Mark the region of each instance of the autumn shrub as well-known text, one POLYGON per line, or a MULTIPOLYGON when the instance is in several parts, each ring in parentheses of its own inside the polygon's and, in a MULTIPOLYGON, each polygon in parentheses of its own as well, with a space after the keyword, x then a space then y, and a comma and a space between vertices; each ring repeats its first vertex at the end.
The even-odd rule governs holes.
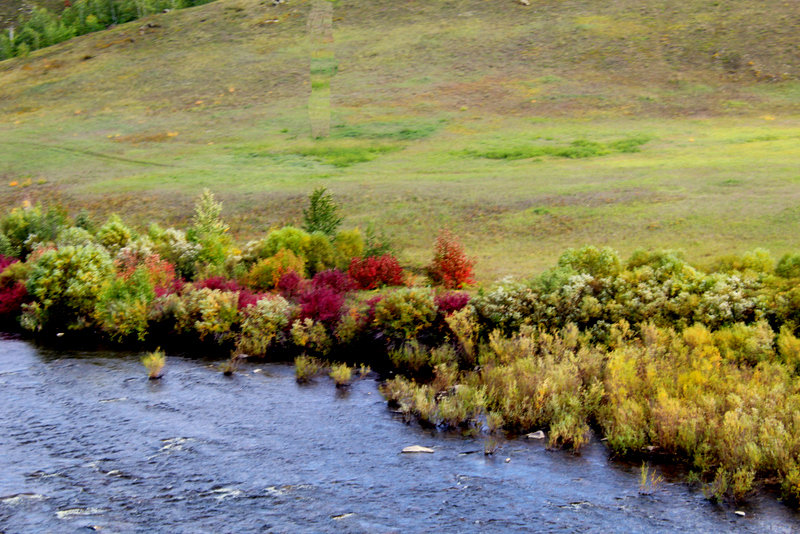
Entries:
POLYGON ((712 272, 720 272, 729 273, 750 271, 754 273, 769 273, 773 271, 775 263, 769 252, 763 249, 756 249, 739 255, 728 255, 717 258, 711 265, 709 270, 712 272))
POLYGON ((60 230, 55 239, 55 245, 60 248, 66 246, 82 246, 94 243, 96 242, 95 237, 88 231, 82 228, 75 226, 71 226, 60 230))
POLYGON ((247 277, 248 283, 251 287, 260 290, 268 290, 274 288, 279 282, 284 274, 293 271, 297 273, 301 273, 305 272, 305 260, 297 255, 289 249, 281 249, 274 255, 258 262, 252 267, 247 277))
POLYGON ((337 323, 341 317, 345 298, 344 294, 339 292, 327 285, 318 285, 313 287, 299 296, 300 319, 310 319, 330 327, 337 323))
POLYGON ((295 346, 304 350, 323 356, 331 350, 333 341, 326 325, 309 318, 295 320, 292 324, 290 332, 292 340, 295 346))
POLYGON ((205 288, 231 292, 240 292, 243 288, 236 280, 232 280, 222 276, 216 276, 194 282, 194 286, 199 289, 205 288))
POLYGON ((345 387, 349 385, 353 377, 353 369, 344 363, 339 363, 331 366, 330 376, 334 381, 337 387, 345 387))
POLYGON ((444 292, 436 295, 434 300, 438 311, 441 315, 446 316, 462 309, 469 303, 470 297, 468 293, 458 292, 444 292))
POLYGON ((204 288, 198 289, 188 285, 180 294, 171 294, 158 298, 153 304, 150 314, 151 320, 169 324, 176 334, 196 334, 201 341, 210 336, 218 344, 235 338, 235 329, 239 324, 241 317, 238 311, 238 293, 204 288))
POLYGON ((24 259, 40 244, 54 241, 59 232, 64 228, 67 222, 67 216, 64 210, 58 207, 43 208, 39 203, 33 206, 14 208, 0 220, 0 231, 6 238, 4 246, 6 254, 24 259))
POLYGON ((127 245, 134 238, 134 233, 132 229, 126 225, 117 214, 112 214, 104 225, 99 228, 96 235, 97 241, 111 253, 116 254, 119 250, 127 245))
POLYGON ((317 288, 328 287, 336 293, 345 294, 351 291, 355 288, 353 281, 347 274, 335 269, 331 269, 317 273, 311 280, 311 284, 313 288, 317 288))
POLYGON ((277 291, 285 298, 290 299, 298 297, 305 289, 306 284, 304 284, 305 281, 302 276, 295 271, 291 270, 281 275, 281 277, 276 286, 277 291))
POLYGON ((96 245, 88 245, 80 247, 69 246, 59 249, 47 250, 36 259, 27 282, 27 291, 36 302, 29 305, 23 305, 22 325, 29 330, 39 330, 46 327, 67 326, 73 328, 78 328, 91 324, 91 317, 106 283, 110 281, 113 275, 113 263, 107 251, 103 248, 96 245))
POLYGON ((335 264, 338 269, 346 270, 351 262, 352 258, 363 257, 365 250, 365 243, 361 232, 357 229, 337 232, 332 242, 335 253, 335 264))
POLYGON ((178 275, 186 279, 192 279, 196 271, 196 265, 200 257, 201 245, 188 240, 185 232, 173 228, 163 229, 154 223, 148 230, 148 235, 153 245, 154 251, 162 258, 174 266, 178 275))
POLYGON ((375 309, 375 326, 391 339, 398 341, 412 340, 423 331, 432 325, 436 317, 436 307, 431 291, 423 288, 402 288, 391 292, 377 303, 375 309))
POLYGON ((336 252, 328 236, 321 232, 315 232, 310 234, 302 256, 306 261, 306 269, 309 275, 312 276, 327 269, 335 267, 336 263, 336 252))
POLYGON ((434 247, 434 256, 431 263, 427 268, 428 274, 433 283, 449 289, 459 289, 474 283, 473 274, 474 261, 466 255, 461 244, 451 232, 444 230, 437 237, 434 247))
POLYGON ((497 329, 509 333, 518 329, 524 324, 528 324, 537 316, 540 305, 537 293, 528 285, 522 282, 507 278, 500 281, 488 290, 480 290, 477 295, 471 301, 480 322, 489 331, 497 329))
POLYGON ((796 278, 800 277, 800 254, 794 253, 782 256, 775 268, 775 274, 785 278, 796 278))
POLYGON ((16 318, 20 313, 23 304, 29 301, 26 284, 31 268, 29 264, 18 261, 16 259, 7 257, 0 257, 0 320, 5 321, 16 318))
POLYGON ((577 249, 568 249, 558 258, 558 267, 570 267, 578 273, 583 273, 591 275, 596 278, 611 276, 618 274, 621 268, 621 262, 616 252, 612 249, 608 247, 598 249, 593 246, 587 246, 577 249))
POLYGON ((241 333, 237 341, 237 351, 254 356, 264 356, 270 348, 277 346, 285 341, 288 328, 295 311, 287 300, 279 296, 261 298, 257 303, 244 309, 242 313, 241 333))
POLYGON ((158 349, 156 351, 150 352, 144 355, 141 359, 142 364, 144 365, 148 372, 148 378, 154 380, 162 377, 164 368, 166 363, 166 356, 164 352, 158 349))
POLYGON ((356 285, 358 289, 366 290, 373 289, 384 286, 397 286, 403 284, 403 271, 395 257, 388 255, 377 257, 353 258, 350 263, 348 273, 350 277, 356 285))
POLYGON ((295 374, 297 382, 303 383, 311 380, 315 376, 321 372, 325 367, 324 363, 319 359, 303 354, 303 355, 296 357, 294 361, 295 367, 295 374))
POLYGON ((99 326, 114 340, 121 341, 134 336, 140 340, 144 340, 148 331, 148 305, 156 297, 149 274, 144 267, 140 267, 129 275, 115 277, 103 290, 99 297, 95 307, 94 316, 99 326))
POLYGON ((257 244, 256 253, 256 259, 263 259, 273 256, 282 250, 287 250, 292 252, 297 257, 304 258, 311 239, 310 234, 304 230, 291 226, 287 226, 271 231, 264 239, 257 244))

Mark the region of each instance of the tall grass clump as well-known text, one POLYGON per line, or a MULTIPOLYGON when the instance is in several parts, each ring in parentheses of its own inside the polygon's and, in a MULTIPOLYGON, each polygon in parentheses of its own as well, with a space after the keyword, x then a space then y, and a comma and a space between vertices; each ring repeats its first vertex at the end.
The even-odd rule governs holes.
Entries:
POLYGON ((164 352, 158 349, 156 351, 150 352, 143 356, 141 360, 148 372, 148 378, 152 380, 161 378, 163 376, 163 372, 166 362, 166 357, 164 352))

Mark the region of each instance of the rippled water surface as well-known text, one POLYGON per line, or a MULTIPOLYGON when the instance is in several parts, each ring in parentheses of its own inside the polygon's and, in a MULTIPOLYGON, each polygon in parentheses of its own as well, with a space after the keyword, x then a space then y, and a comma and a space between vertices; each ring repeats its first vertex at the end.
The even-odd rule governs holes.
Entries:
POLYGON ((520 440, 504 442, 495 457, 484 457, 482 441, 431 433, 403 423, 387 409, 373 380, 358 381, 347 393, 338 392, 326 377, 308 386, 296 385, 290 365, 251 365, 227 379, 208 362, 169 356, 165 376, 161 381, 148 381, 136 354, 57 352, 39 349, 24 341, 0 336, 0 532, 197 532, 677 532, 790 532, 800 530, 800 517, 768 495, 757 498, 744 507, 745 517, 736 516, 734 507, 712 505, 681 483, 664 482, 651 496, 638 494, 638 469, 610 461, 602 444, 593 443, 580 455, 546 451, 542 442, 520 440), (399 454, 403 447, 416 444, 435 448, 434 454, 399 454))

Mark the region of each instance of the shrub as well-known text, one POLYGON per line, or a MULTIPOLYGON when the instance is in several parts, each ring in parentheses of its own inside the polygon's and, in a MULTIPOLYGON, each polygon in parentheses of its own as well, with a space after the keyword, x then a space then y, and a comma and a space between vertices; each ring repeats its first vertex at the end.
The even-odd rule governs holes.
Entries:
POLYGON ((447 292, 436 295, 435 299, 435 303, 439 313, 445 316, 462 309, 468 304, 470 299, 469 294, 460 292, 447 292))
POLYGON ((107 221, 97 232, 96 238, 99 243, 111 252, 115 254, 122 248, 126 246, 133 238, 133 232, 129 227, 125 225, 117 214, 112 214, 107 221))
POLYGON ((332 243, 334 247, 336 258, 336 267, 342 269, 347 269, 353 257, 354 258, 364 256, 365 247, 365 243, 360 231, 357 229, 347 231, 342 231, 336 234, 332 243))
POLYGON ((597 278, 617 275, 621 268, 621 263, 619 257, 613 249, 606 247, 602 249, 598 249, 593 246, 586 246, 579 249, 568 249, 559 257, 558 264, 559 267, 569 267, 580 273, 585 273, 597 278))
POLYGON ((61 230, 56 237, 55 244, 58 248, 66 246, 82 246, 94 243, 96 242, 94 237, 91 233, 84 229, 76 226, 72 226, 61 230))
POLYGON ((148 304, 156 297, 147 271, 143 268, 137 268, 132 275, 125 277, 118 277, 105 287, 98 300, 94 316, 101 328, 110 335, 112 339, 122 340, 135 334, 139 340, 144 340, 147 333, 148 319, 148 304))
POLYGON ((243 319, 241 326, 241 332, 237 344, 237 350, 248 355, 259 356, 265 355, 270 348, 284 340, 285 332, 291 320, 293 313, 291 306, 283 297, 274 296, 260 299, 255 305, 247 307, 242 313, 243 319))
POLYGON ((287 226, 285 227, 271 231, 266 238, 257 244, 256 257, 261 259, 273 256, 282 250, 288 250, 294 253, 297 257, 304 258, 311 238, 309 233, 296 227, 287 226))
POLYGON ((228 279, 223 276, 215 276, 198 281, 194 283, 194 286, 199 289, 203 288, 214 289, 222 291, 237 292, 241 291, 243 288, 237 281, 228 279))
POLYGON ((331 269, 317 273, 313 278, 311 282, 313 288, 318 288, 327 287, 337 293, 346 294, 354 289, 354 284, 347 274, 335 269, 331 269))
POLYGON ((308 318, 295 320, 292 325, 291 330, 292 340, 296 346, 313 351, 321 355, 327 354, 331 350, 332 340, 325 325, 308 318))
POLYGON ((786 278, 796 278, 800 277, 800 254, 785 254, 779 261, 775 269, 775 273, 779 276, 786 278))
POLYGON ((196 263, 200 257, 201 245, 189 241, 183 231, 177 230, 172 228, 164 230, 157 225, 153 224, 148 231, 148 235, 152 241, 155 251, 162 258, 175 266, 178 274, 187 279, 191 279, 194 275, 196 271, 196 263))
POLYGON ((148 375, 149 379, 157 379, 163 377, 163 371, 166 361, 165 353, 158 348, 156 351, 147 353, 146 355, 142 357, 142 363, 148 371, 148 375))
POLYGON ((281 249, 275 255, 260 261, 253 266, 248 275, 248 282, 251 287, 262 290, 267 290, 275 287, 279 282, 282 276, 291 271, 304 273, 305 267, 305 261, 289 249, 281 249))
POLYGON ((25 309, 24 326, 29 329, 38 330, 51 325, 64 325, 77 328, 87 324, 105 284, 112 278, 113 264, 106 250, 96 245, 88 245, 80 247, 70 246, 55 250, 49 250, 42 253, 34 263, 27 284, 27 290, 39 305, 25 309))
POLYGON ((303 228, 309 233, 320 232, 328 236, 333 237, 341 223, 343 218, 338 215, 339 208, 333 199, 332 195, 328 194, 324 186, 314 190, 309 197, 309 207, 303 210, 304 221, 303 228))
POLYGON ((47 243, 53 241, 66 223, 67 217, 63 209, 56 207, 51 207, 45 210, 38 204, 32 207, 15 208, 0 220, 0 231, 5 235, 7 242, 3 246, 6 254, 25 259, 40 244, 47 243))
POLYGON ((288 271, 282 275, 276 287, 283 297, 289 299, 299 296, 304 291, 304 279, 296 271, 288 271))
POLYGON ((327 235, 321 232, 315 232, 310 235, 304 251, 303 257, 306 259, 306 265, 309 275, 313 275, 317 273, 336 266, 336 253, 327 235))
POLYGON ((337 387, 341 388, 344 387, 349 386, 353 375, 353 369, 343 362, 338 364, 335 364, 331 367, 330 376, 334 381, 337 387))
POLYGON ((378 257, 352 258, 348 271, 350 277, 359 289, 365 290, 372 289, 386 285, 402 285, 403 281, 403 272, 396 258, 390 255, 386 255, 378 257))
POLYGON ((28 293, 24 282, 27 277, 29 271, 29 267, 11 258, 0 256, 0 322, 16 316, 20 313, 22 304, 26 302, 28 293))
POLYGON ((344 295, 325 285, 319 285, 302 294, 299 299, 299 303, 301 308, 300 315, 301 319, 311 319, 315 321, 326 325, 331 326, 338 322, 341 316, 344 302, 344 295))
POLYGON ((486 326, 488 330, 500 329, 505 332, 510 332, 517 329, 522 325, 531 322, 538 312, 539 304, 538 295, 528 286, 520 282, 508 278, 499 282, 487 292, 479 291, 478 295, 472 299, 471 304, 474 308, 480 322, 486 326))
POLYGON ((216 342, 221 343, 233 337, 233 329, 238 325, 240 318, 238 311, 238 294, 234 292, 225 292, 206 288, 198 289, 187 286, 189 289, 180 294, 174 294, 162 297, 154 303, 154 308, 150 315, 151 319, 158 320, 173 319, 175 332, 179 334, 196 333, 201 341, 211 334, 216 342))
POLYGON ((428 269, 429 276, 434 283, 450 289, 458 289, 474 283, 472 276, 474 260, 467 257, 462 246, 455 237, 449 231, 445 230, 438 235, 435 243, 433 260, 428 269))
POLYGON ((428 290, 419 288, 401 288, 385 296, 375 307, 375 325, 389 337, 398 340, 410 340, 414 338, 421 332, 431 326, 436 316, 436 309, 432 293, 428 290))
POLYGON ((324 368, 324 364, 319 360, 304 354, 295 358, 295 370, 296 380, 301 383, 310 381, 313 377, 321 372, 324 368))

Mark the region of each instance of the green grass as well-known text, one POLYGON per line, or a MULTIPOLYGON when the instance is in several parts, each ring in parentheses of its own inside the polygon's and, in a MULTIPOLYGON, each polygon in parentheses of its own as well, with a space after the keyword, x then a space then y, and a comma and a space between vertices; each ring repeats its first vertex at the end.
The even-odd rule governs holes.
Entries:
POLYGON ((614 246, 624 255, 639 247, 683 249, 692 262, 762 246, 777 256, 796 248, 796 207, 800 202, 800 116, 796 107, 800 67, 791 55, 795 40, 789 23, 797 7, 743 1, 712 9, 698 3, 614 2, 539 3, 534 10, 512 3, 488 7, 483 0, 423 3, 410 10, 391 0, 344 0, 334 7, 334 59, 313 56, 306 34, 309 3, 300 0, 275 7, 252 0, 231 0, 155 16, 0 63, 0 209, 30 201, 62 202, 73 212, 84 206, 103 213, 118 211, 134 222, 180 224, 190 220, 194 199, 205 186, 215 191, 236 236, 245 240, 277 224, 300 223, 306 197, 316 187, 325 185, 343 206, 346 226, 374 226, 393 237, 405 263, 427 264, 438 228, 447 226, 462 238, 481 280, 536 272, 552 264, 565 247, 589 244, 614 246), (330 138, 312 141, 309 117, 331 121, 330 138), (714 53, 733 48, 743 59, 734 73, 714 53), (32 178, 29 187, 7 185, 32 178), (159 27, 139 32, 148 21, 159 27))

